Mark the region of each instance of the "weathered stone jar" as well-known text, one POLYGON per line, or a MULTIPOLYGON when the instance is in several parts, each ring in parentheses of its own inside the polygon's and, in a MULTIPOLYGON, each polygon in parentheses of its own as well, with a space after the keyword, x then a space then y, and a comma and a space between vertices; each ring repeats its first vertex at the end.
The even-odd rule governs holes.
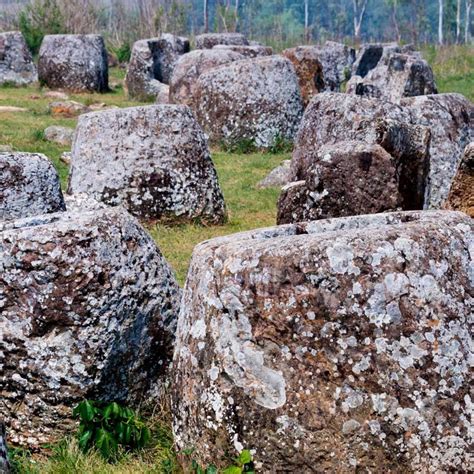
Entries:
POLYGON ((91 211, 63 212, 0 223, 0 412, 9 428, 9 438, 12 443, 33 447, 56 440, 72 427, 72 408, 83 398, 120 401, 132 404, 160 395, 171 357, 180 291, 170 268, 152 239, 134 218, 121 208, 97 208, 91 211))
POLYGON ((217 176, 209 151, 205 135, 188 107, 180 105, 155 105, 112 110, 82 115, 79 120, 72 150, 72 164, 68 190, 70 194, 87 193, 99 201, 112 205, 123 205, 135 216, 148 220, 162 220, 174 222, 199 221, 210 223, 221 223, 226 217, 224 201, 218 182, 217 176))
POLYGON ((204 465, 246 448, 253 450, 259 472, 435 472, 469 472, 472 440, 471 342, 474 284, 470 251, 474 238, 474 222, 461 212, 423 211, 342 218, 263 229, 208 241, 195 248, 181 308, 174 359, 173 407, 175 439, 179 448, 194 447, 197 460, 204 465))
POLYGON ((12 84, 18 86, 22 86, 30 84, 38 79, 36 67, 23 35, 18 31, 0 33, 0 84, 12 84))
POLYGON ((108 88, 108 67, 107 54, 103 38, 99 35, 91 34, 89 35, 48 35, 44 37, 39 53, 38 72, 40 82, 52 89, 62 89, 74 92, 106 92, 108 88))

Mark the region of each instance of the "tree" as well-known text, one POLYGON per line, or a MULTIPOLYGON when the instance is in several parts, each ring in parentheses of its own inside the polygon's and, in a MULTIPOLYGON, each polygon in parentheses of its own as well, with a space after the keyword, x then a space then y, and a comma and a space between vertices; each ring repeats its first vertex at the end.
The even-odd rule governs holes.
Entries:
POLYGON ((308 44, 309 40, 309 0, 304 0, 304 24, 305 40, 308 44))
POLYGON ((360 41, 361 35, 361 26, 363 21, 367 6, 368 0, 353 0, 354 22, 354 35, 356 42, 360 41))
POLYGON ((461 0, 457 0, 456 22, 456 43, 458 44, 460 43, 461 27, 461 0))
POLYGON ((443 34, 443 25, 444 5, 444 0, 439 0, 438 21, 438 41, 440 45, 443 45, 444 41, 443 34))
POLYGON ((465 24, 465 42, 467 45, 470 41, 470 26, 471 22, 470 20, 472 5, 472 0, 466 0, 465 24))
POLYGON ((204 33, 207 33, 209 30, 209 5, 208 0, 204 0, 203 10, 204 18, 204 33))

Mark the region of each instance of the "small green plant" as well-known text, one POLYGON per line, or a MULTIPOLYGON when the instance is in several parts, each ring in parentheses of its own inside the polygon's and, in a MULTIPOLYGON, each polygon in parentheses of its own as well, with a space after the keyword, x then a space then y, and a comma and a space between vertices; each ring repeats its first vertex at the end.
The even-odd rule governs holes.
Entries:
POLYGON ((278 134, 274 137, 274 139, 272 145, 268 148, 268 152, 272 154, 276 154, 292 152, 293 148, 293 142, 290 140, 278 134))
POLYGON ((72 414, 80 420, 78 437, 79 447, 85 452, 92 448, 97 449, 105 459, 112 460, 116 458, 119 446, 128 451, 144 448, 151 438, 150 430, 134 411, 115 402, 110 403, 84 400, 75 407, 72 414))
MULTIPOLYGON (((234 459, 232 465, 222 470, 219 470, 213 465, 203 468, 194 460, 191 462, 191 466, 193 474, 240 474, 244 473, 255 474, 255 467, 252 458, 251 452, 248 450, 243 450, 238 457, 234 459)), ((185 455, 190 455, 194 450, 189 450, 184 452, 185 455)))
POLYGON ((254 139, 252 138, 244 138, 229 142, 223 142, 221 147, 224 151, 228 153, 245 154, 251 154, 256 152, 257 150, 254 139))
POLYGON ((33 139, 36 141, 44 141, 45 139, 45 137, 44 130, 41 129, 37 129, 33 131, 33 139))
POLYGON ((129 62, 131 55, 131 47, 129 42, 123 42, 120 46, 115 48, 111 48, 112 51, 116 57, 118 62, 121 64, 124 63, 129 62))

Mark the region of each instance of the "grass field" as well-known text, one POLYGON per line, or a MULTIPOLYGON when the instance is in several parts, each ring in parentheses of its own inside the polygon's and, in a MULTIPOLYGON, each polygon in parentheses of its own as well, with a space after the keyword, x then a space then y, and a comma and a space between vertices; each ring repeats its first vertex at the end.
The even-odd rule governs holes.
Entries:
MULTIPOLYGON (((183 284, 193 247, 199 242, 214 237, 259 227, 273 225, 275 221, 278 189, 259 190, 255 184, 283 160, 289 158, 290 154, 258 154, 242 155, 213 150, 212 155, 229 212, 229 220, 225 225, 209 227, 194 225, 181 225, 172 227, 157 225, 149 229, 164 254, 176 272, 179 282, 183 284)), ((98 455, 92 454, 86 456, 80 453, 74 441, 64 442, 49 451, 50 459, 43 457, 32 460, 28 453, 17 453, 15 457, 19 473, 79 474, 100 473, 148 473, 177 472, 167 414, 159 410, 158 414, 150 420, 154 435, 152 447, 134 456, 124 456, 120 462, 114 465, 107 465, 98 455)), ((52 100, 43 98, 43 91, 35 87, 21 88, 0 88, 0 106, 15 106, 29 109, 24 112, 0 112, 0 145, 10 145, 14 150, 44 153, 52 160, 60 175, 63 188, 67 181, 68 168, 58 159, 67 148, 44 141, 43 130, 50 125, 74 126, 77 120, 52 118, 48 111, 48 103, 52 100)), ((425 56, 433 66, 440 92, 459 92, 474 101, 474 48, 456 47, 438 49, 430 47, 423 50, 425 56)), ((118 87, 106 94, 71 95, 71 99, 88 105, 99 102, 122 107, 137 105, 127 101, 122 88, 118 87)), ((111 70, 112 81, 119 81, 123 76, 123 70, 111 70)))

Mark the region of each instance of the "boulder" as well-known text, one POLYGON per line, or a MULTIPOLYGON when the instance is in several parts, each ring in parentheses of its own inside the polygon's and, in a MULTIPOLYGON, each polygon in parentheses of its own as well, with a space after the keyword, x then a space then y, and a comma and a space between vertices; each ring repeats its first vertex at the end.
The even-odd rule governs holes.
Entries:
POLYGON ((158 95, 162 92, 164 86, 169 84, 172 72, 176 62, 181 55, 189 52, 189 41, 185 38, 180 37, 169 34, 165 34, 158 38, 154 38, 142 40, 135 42, 133 46, 131 57, 127 70, 125 81, 128 96, 133 99, 147 101, 155 100, 158 95))
POLYGON ((352 65, 355 57, 355 51, 343 44, 331 41, 327 41, 323 46, 312 46, 311 48, 317 55, 323 67, 323 73, 325 84, 326 91, 340 91, 342 83, 350 78, 352 65))
POLYGON ((365 78, 358 76, 353 76, 347 85, 346 92, 352 94, 383 99, 394 102, 398 101, 403 97, 409 97, 432 94, 436 94, 437 90, 432 69, 428 63, 424 60, 411 55, 397 54, 392 54, 383 59, 381 59, 376 67, 369 71, 365 78))
POLYGON ((447 198, 450 186, 462 157, 463 152, 468 143, 474 140, 474 104, 460 94, 450 93, 406 98, 400 101, 401 106, 410 111, 412 123, 428 127, 431 133, 430 152, 430 169, 428 194, 425 205, 429 208, 441 208, 447 198))
POLYGON ((50 103, 48 107, 50 114, 54 117, 72 118, 91 111, 91 109, 85 105, 76 101, 68 100, 66 101, 57 101, 50 103))
POLYGON ((44 131, 44 136, 46 140, 65 146, 70 146, 72 143, 74 135, 74 128, 58 126, 48 126, 44 131))
POLYGON ((172 272, 153 240, 133 217, 120 208, 74 213, 66 212, 13 221, 0 227, 0 265, 2 272, 0 283, 1 331, 0 350, 3 356, 0 410, 10 428, 9 435, 12 443, 32 447, 55 441, 76 424, 71 419, 73 405, 84 399, 112 400, 133 405, 161 394, 170 359, 180 295, 180 291, 172 272))
POLYGON ((424 207, 439 208, 446 199, 451 181, 453 177, 465 146, 473 140, 474 128, 473 124, 474 110, 472 103, 459 94, 442 94, 404 98, 397 104, 375 99, 346 94, 323 93, 315 96, 305 112, 298 135, 292 160, 293 181, 304 179, 305 172, 315 160, 319 149, 323 145, 335 144, 342 140, 357 140, 372 144, 378 143, 387 148, 388 153, 403 153, 408 164, 411 155, 415 155, 416 163, 424 155, 427 139, 429 143, 429 175, 424 207), (382 144, 383 134, 379 132, 383 121, 389 123, 392 130, 388 135, 392 144, 382 144))
POLYGON ((306 172, 304 186, 288 186, 283 189, 278 204, 277 224, 283 224, 305 221, 366 214, 373 214, 401 209, 403 200, 400 190, 400 163, 379 145, 371 145, 360 142, 347 141, 320 147, 316 160, 306 172))
POLYGON ((302 102, 297 77, 290 61, 282 56, 271 56, 237 62, 209 70, 198 78, 196 89, 194 106, 197 119, 209 136, 212 143, 222 143, 233 146, 243 140, 250 140, 259 148, 271 147, 277 139, 294 140, 302 115, 302 102))
POLYGON ((365 472, 468 472, 472 464, 470 449, 471 412, 469 359, 472 355, 469 319, 472 314, 472 261, 467 247, 474 237, 474 221, 460 213, 444 211, 422 211, 335 219, 263 229, 207 241, 195 247, 181 306, 173 363, 172 406, 176 448, 194 447, 193 457, 201 466, 217 461, 219 467, 244 448, 252 450, 258 472, 314 472, 365 472))
POLYGON ((108 92, 108 68, 107 55, 103 38, 99 35, 91 34, 89 35, 45 35, 39 52, 38 71, 40 82, 52 89, 62 89, 73 92, 108 92))
POLYGON ((30 52, 22 34, 18 31, 0 33, 0 85, 5 84, 9 84, 17 86, 22 86, 30 84, 38 80, 36 67, 30 52))
POLYGON ((179 103, 191 106, 193 104, 197 81, 200 75, 216 67, 245 59, 243 55, 226 48, 222 49, 216 49, 198 50, 192 51, 180 57, 175 65, 170 82, 170 103, 179 103))
POLYGON ((460 162, 455 176, 450 189, 447 201, 447 208, 464 212, 474 219, 474 142, 473 142, 466 146, 463 156, 460 162))
POLYGON ((200 221, 208 223, 221 223, 225 218, 225 206, 205 136, 188 107, 179 105, 151 105, 87 114, 80 117, 72 150, 72 162, 68 193, 87 193, 99 201, 112 205, 123 205, 133 214, 146 220, 185 221, 200 221))
POLYGON ((47 214, 65 210, 65 206, 58 175, 52 164, 47 157, 41 154, 17 152, 5 152, 0 154, 0 199, 0 222, 43 214, 47 214))
POLYGON ((312 46, 298 46, 298 47, 287 49, 282 52, 282 55, 288 58, 292 63, 297 74, 301 91, 304 106, 306 107, 314 95, 323 91, 325 87, 323 71, 323 67, 319 59, 319 54, 318 49, 312 46))
POLYGON ((257 184, 257 188, 281 187, 291 181, 291 160, 284 160, 281 165, 275 168, 262 180, 257 184))
POLYGON ((261 45, 217 45, 212 48, 217 50, 221 49, 225 49, 233 51, 238 53, 242 55, 247 58, 252 58, 264 56, 269 56, 273 55, 273 48, 261 45))
POLYGON ((204 33, 206 34, 197 35, 195 39, 195 45, 196 49, 211 49, 217 45, 235 45, 240 46, 245 45, 249 45, 248 41, 244 35, 239 33, 204 33))
POLYGON ((161 84, 161 86, 155 100, 155 103, 160 104, 169 104, 170 102, 170 97, 169 99, 170 91, 170 87, 164 84, 161 84))

